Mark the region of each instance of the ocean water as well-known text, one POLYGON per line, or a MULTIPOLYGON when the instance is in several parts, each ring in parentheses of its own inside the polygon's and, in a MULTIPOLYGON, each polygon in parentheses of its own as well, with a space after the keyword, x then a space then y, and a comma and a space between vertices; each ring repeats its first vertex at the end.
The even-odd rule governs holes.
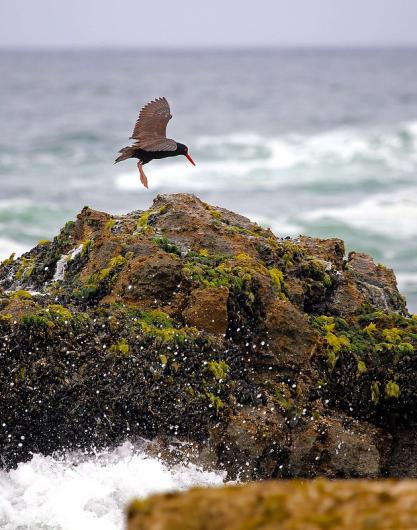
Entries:
POLYGON ((187 489, 193 486, 215 486, 224 483, 224 474, 204 471, 191 464, 178 464, 170 469, 157 458, 147 456, 143 448, 127 442, 115 449, 87 456, 79 453, 71 453, 54 457, 35 455, 30 462, 20 464, 17 469, 8 472, 0 471, 0 528, 8 530, 121 530, 124 526, 124 508, 133 497, 145 497, 153 493, 187 489))
POLYGON ((383 50, 302 50, 214 52, 89 51, 79 52, 0 52, 0 258, 7 257, 12 251, 23 252, 41 239, 50 237, 85 205, 117 213, 148 206, 159 192, 193 192, 209 202, 238 211, 272 228, 279 236, 303 234, 342 237, 350 250, 363 250, 395 269, 401 289, 407 297, 410 310, 417 311, 417 92, 417 49, 383 50), (151 188, 147 190, 140 185, 134 160, 112 165, 118 149, 127 144, 139 107, 153 97, 165 95, 171 103, 173 118, 168 127, 168 135, 188 145, 198 167, 192 167, 184 157, 153 162, 145 167, 151 188))
MULTIPOLYGON (((410 310, 417 311, 417 49, 382 50, 300 50, 157 52, 146 51, 0 52, 0 259, 29 249, 40 239, 51 237, 85 205, 117 213, 148 207, 157 193, 192 192, 208 202, 237 211, 273 229, 278 236, 303 234, 344 238, 348 250, 363 250, 394 269, 410 310), (141 187, 134 160, 112 165, 118 149, 127 144, 139 107, 153 97, 167 96, 174 116, 168 127, 168 136, 187 144, 198 166, 192 167, 184 157, 151 162, 145 169, 151 189, 141 187)), ((120 529, 122 505, 129 496, 169 488, 177 488, 200 482, 215 483, 223 478, 186 467, 173 471, 128 445, 114 451, 92 457, 75 466, 74 454, 58 459, 38 455, 15 471, 0 473, 0 528, 99 528, 120 529), (76 500, 73 511, 66 503, 67 495, 76 500)))

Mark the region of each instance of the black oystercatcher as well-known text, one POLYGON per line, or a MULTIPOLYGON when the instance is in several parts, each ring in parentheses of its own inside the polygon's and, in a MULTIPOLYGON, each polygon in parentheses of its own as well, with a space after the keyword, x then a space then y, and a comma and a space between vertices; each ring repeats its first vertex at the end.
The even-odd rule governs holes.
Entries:
POLYGON ((180 155, 184 155, 194 166, 195 164, 188 152, 187 146, 166 137, 166 128, 169 121, 172 117, 169 105, 165 97, 162 97, 150 102, 141 109, 132 134, 130 138, 136 140, 134 145, 122 148, 119 152, 120 154, 115 161, 115 163, 131 158, 138 158, 137 166, 139 170, 140 180, 143 185, 148 188, 147 178, 143 170, 142 166, 154 159, 158 159, 180 155))

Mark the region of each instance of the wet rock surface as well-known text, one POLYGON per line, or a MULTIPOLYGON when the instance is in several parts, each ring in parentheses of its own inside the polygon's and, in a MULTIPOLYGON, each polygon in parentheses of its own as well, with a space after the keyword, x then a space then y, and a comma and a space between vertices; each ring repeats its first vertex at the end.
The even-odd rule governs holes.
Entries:
POLYGON ((282 239, 240 215, 206 204, 190 194, 158 196, 149 210, 116 216, 84 208, 74 223, 69 221, 53 241, 43 242, 17 260, 12 256, 0 265, 0 453, 3 465, 8 468, 38 452, 49 454, 59 449, 101 447, 140 437, 176 441, 199 462, 228 471, 228 478, 337 477, 416 476, 414 466, 417 399, 417 318, 407 313, 405 302, 397 289, 394 273, 362 253, 350 253, 346 259, 343 241, 302 237, 298 240, 282 239))

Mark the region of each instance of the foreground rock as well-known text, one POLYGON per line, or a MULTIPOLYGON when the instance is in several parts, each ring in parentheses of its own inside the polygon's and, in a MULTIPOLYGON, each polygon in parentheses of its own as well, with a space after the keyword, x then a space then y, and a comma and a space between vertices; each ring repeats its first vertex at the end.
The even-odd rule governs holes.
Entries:
POLYGON ((146 500, 133 501, 127 510, 128 530, 168 530, 172 529, 191 530, 226 530, 249 529, 312 530, 334 529, 341 530, 364 529, 392 529, 403 530, 417 528, 417 481, 331 481, 320 479, 313 481, 272 481, 220 488, 197 488, 184 493, 171 493, 153 496, 146 500))
POLYGON ((75 222, 69 222, 52 242, 43 242, 19 259, 10 258, 0 266, 0 451, 4 466, 11 466, 37 452, 48 453, 61 449, 111 445, 141 436, 154 440, 159 453, 175 439, 202 464, 227 469, 229 478, 309 477, 319 475, 334 477, 376 477, 388 475, 416 475, 415 423, 417 411, 417 319, 408 314, 393 273, 363 253, 350 253, 346 259, 343 241, 302 237, 298 240, 282 239, 235 213, 207 205, 192 195, 158 196, 149 210, 118 217, 84 208, 75 222))

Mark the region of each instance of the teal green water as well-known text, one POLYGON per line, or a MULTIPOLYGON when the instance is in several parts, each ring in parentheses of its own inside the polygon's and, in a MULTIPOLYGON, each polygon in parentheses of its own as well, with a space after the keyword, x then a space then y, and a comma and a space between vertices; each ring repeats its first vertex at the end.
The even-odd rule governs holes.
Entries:
POLYGON ((209 202, 238 211, 266 225, 282 236, 302 234, 343 237, 349 250, 361 249, 395 269, 402 291, 406 294, 410 309, 417 312, 417 91, 417 51, 412 50, 207 52, 19 52, 0 52, 0 257, 29 249, 38 239, 51 237, 86 204, 117 213, 148 206, 158 192, 193 192, 209 202), (191 167, 184 158, 153 162, 146 167, 150 187, 149 192, 140 186, 134 161, 112 165, 117 150, 127 143, 139 106, 159 94, 170 100, 174 117, 168 127, 168 135, 188 145, 198 167, 191 167))

